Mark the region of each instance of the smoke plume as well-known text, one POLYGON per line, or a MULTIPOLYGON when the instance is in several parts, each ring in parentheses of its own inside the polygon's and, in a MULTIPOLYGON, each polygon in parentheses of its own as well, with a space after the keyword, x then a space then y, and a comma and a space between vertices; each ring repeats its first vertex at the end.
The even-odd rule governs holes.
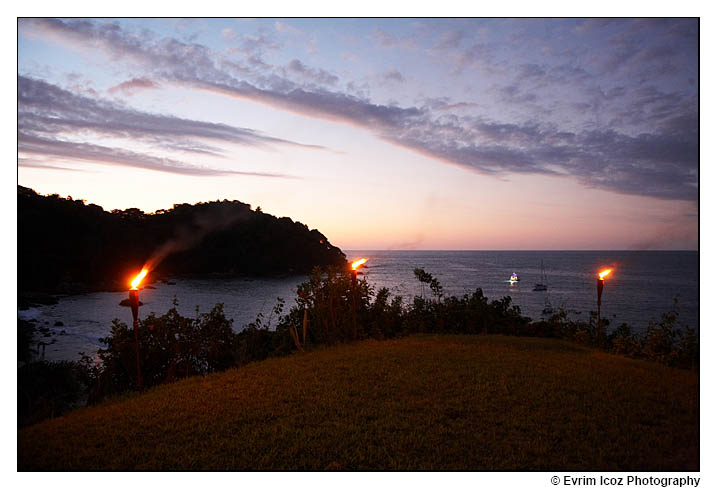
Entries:
POLYGON ((238 209, 234 204, 229 206, 214 207, 204 210, 198 210, 190 224, 182 224, 171 238, 158 248, 154 252, 146 262, 144 267, 151 271, 157 267, 168 255, 191 249, 199 245, 209 233, 224 230, 237 223, 249 219, 252 212, 249 208, 238 209))

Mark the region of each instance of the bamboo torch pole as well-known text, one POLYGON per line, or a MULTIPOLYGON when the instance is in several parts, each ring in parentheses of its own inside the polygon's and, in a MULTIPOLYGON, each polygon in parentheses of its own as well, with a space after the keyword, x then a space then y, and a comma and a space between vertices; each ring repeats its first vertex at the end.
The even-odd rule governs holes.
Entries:
POLYGON ((135 340, 136 360, 137 380, 139 392, 143 390, 142 376, 140 362, 139 337, 138 331, 139 327, 138 311, 139 305, 139 286, 143 279, 148 274, 148 269, 144 268, 131 282, 131 288, 129 291, 129 299, 133 317, 133 325, 135 340))
POLYGON ((353 327, 353 339, 357 340, 358 336, 357 325, 357 296, 358 292, 357 277, 357 269, 367 262, 368 258, 362 258, 351 263, 351 272, 352 294, 352 305, 353 327))
POLYGON ((357 298, 357 272, 356 268, 352 268, 351 274, 352 276, 352 301, 353 323, 353 340, 357 341, 357 304, 356 306, 357 298))
POLYGON ((135 339, 136 361, 137 378, 138 388, 139 392, 143 390, 143 383, 140 362, 139 339, 138 329, 139 327, 138 313, 139 303, 139 292, 137 288, 133 288, 129 290, 129 297, 133 318, 133 326, 135 339))
POLYGON ((607 269, 599 273, 597 280, 597 343, 600 348, 603 343, 601 320, 601 299, 604 285, 604 281, 605 277, 611 273, 612 269, 607 269))
POLYGON ((604 282, 603 278, 598 278, 597 281, 597 343, 600 348, 602 344, 601 327, 601 298, 603 290, 604 282))

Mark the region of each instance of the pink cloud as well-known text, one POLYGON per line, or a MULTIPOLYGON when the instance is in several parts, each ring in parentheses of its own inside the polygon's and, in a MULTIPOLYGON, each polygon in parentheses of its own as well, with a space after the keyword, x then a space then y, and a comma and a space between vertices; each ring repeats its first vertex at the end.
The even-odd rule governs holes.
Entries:
POLYGON ((138 91, 146 89, 155 89, 159 88, 159 85, 151 79, 145 77, 135 78, 121 83, 107 90, 111 95, 120 92, 127 96, 135 95, 138 91))

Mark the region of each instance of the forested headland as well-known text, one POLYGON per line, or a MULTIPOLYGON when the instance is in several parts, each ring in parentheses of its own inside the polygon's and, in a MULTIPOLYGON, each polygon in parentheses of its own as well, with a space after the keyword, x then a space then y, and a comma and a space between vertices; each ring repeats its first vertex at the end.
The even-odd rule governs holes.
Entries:
POLYGON ((321 233, 287 217, 276 217, 242 202, 225 200, 190 204, 175 204, 173 208, 146 213, 136 208, 106 211, 102 207, 77 199, 60 197, 56 194, 45 196, 18 185, 18 289, 21 294, 31 292, 54 293, 76 293, 125 289, 128 277, 149 261, 153 262, 153 276, 157 278, 173 276, 221 274, 226 275, 260 276, 308 273, 316 266, 342 265, 346 256, 321 233))

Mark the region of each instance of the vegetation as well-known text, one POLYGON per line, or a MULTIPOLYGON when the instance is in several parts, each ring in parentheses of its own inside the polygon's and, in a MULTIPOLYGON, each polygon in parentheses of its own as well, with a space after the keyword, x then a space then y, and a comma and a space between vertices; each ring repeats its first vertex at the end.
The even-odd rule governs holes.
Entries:
POLYGON ((17 358, 18 362, 17 399, 18 427, 26 426, 48 418, 57 417, 79 406, 85 401, 88 383, 88 373, 81 363, 65 361, 59 362, 47 362, 43 358, 45 342, 36 338, 38 332, 33 323, 18 319, 17 328, 17 358))
MULTIPOLYGON (((307 281, 297 287, 296 303, 285 316, 281 316, 285 304, 280 300, 272 315, 279 323, 270 331, 272 318, 265 320, 261 315, 238 334, 232 330, 232 322, 225 317, 221 303, 209 313, 190 318, 183 317, 173 308, 163 316, 150 315, 142 321, 139 329, 140 357, 144 385, 148 387, 190 376, 207 374, 271 357, 286 355, 296 351, 369 338, 384 339, 414 333, 517 333, 529 319, 521 316, 518 308, 510 305, 510 298, 489 302, 480 290, 461 299, 453 297, 445 301, 416 298, 411 306, 405 307, 400 296, 389 303, 389 293, 385 288, 375 294, 365 279, 353 283, 350 272, 345 268, 331 267, 325 270, 316 268, 307 281), (353 329, 356 312, 356 337, 353 329)), ((101 340, 107 347, 98 351, 98 360, 85 356, 82 363, 91 381, 89 400, 95 402, 109 395, 137 388, 135 341, 133 330, 119 320, 114 320, 110 336, 101 340)), ((439 296, 440 285, 427 273, 434 292, 439 296)))
POLYGON ((17 396, 18 418, 18 426, 24 426, 33 424, 45 419, 60 416, 79 406, 84 397, 85 387, 83 382, 86 378, 81 366, 76 363, 68 361, 55 362, 41 361, 37 361, 24 364, 18 368, 18 391, 17 396))
POLYGON ((674 307, 671 311, 663 313, 659 322, 650 324, 643 335, 634 333, 626 323, 620 325, 609 334, 606 334, 607 320, 601 319, 602 328, 600 339, 597 333, 597 320, 595 312, 591 312, 590 321, 568 321, 566 312, 561 310, 547 321, 535 322, 526 325, 526 329, 517 333, 521 335, 561 338, 599 347, 605 351, 630 357, 644 359, 672 366, 696 370, 699 368, 699 344, 695 330, 680 323, 678 301, 674 300, 674 307))
POLYGON ((175 204, 172 209, 146 214, 135 208, 106 212, 99 206, 55 195, 42 196, 27 188, 18 185, 18 270, 23 271, 18 277, 21 306, 44 298, 36 292, 65 293, 82 292, 90 290, 114 290, 126 288, 126 280, 150 258, 160 259, 154 272, 155 277, 185 274, 233 274, 262 275, 296 273, 308 273, 313 267, 345 264, 345 255, 318 231, 285 217, 277 218, 238 201, 218 201, 194 204, 175 204))
POLYGON ((27 470, 369 470, 544 470, 697 471, 699 467, 698 377, 696 373, 614 355, 562 340, 491 335, 423 335, 380 341, 369 340, 317 350, 307 354, 272 359, 231 370, 158 386, 138 396, 117 398, 18 431, 18 470, 27 470))
MULTIPOLYGON (((316 268, 306 282, 298 286, 295 304, 283 317, 284 301, 280 299, 270 318, 259 317, 239 333, 233 332, 232 321, 226 318, 221 303, 208 312, 191 318, 182 317, 174 307, 163 316, 149 315, 139 325, 140 363, 146 388, 188 377, 222 371, 252 362, 331 345, 365 339, 389 339, 417 333, 453 334, 498 334, 562 339, 600 348, 608 352, 655 361, 673 366, 698 369, 698 342, 693 330, 681 328, 677 308, 667 314, 643 336, 636 336, 625 323, 607 336, 597 338, 596 315, 588 322, 569 321, 563 310, 547 321, 531 322, 508 297, 489 301, 480 288, 470 295, 443 298, 443 288, 431 274, 419 269, 415 271, 416 278, 430 285, 433 298, 416 297, 406 306, 400 296, 390 300, 388 290, 382 289, 375 293, 366 280, 352 281, 350 272, 345 268, 331 267, 324 270, 316 268)), ((41 362, 42 366, 26 366, 19 377, 18 396, 20 425, 63 413, 85 399, 91 404, 138 387, 134 331, 121 321, 114 320, 110 336, 102 340, 106 347, 98 351, 97 356, 84 356, 79 363, 57 364, 41 362), (55 383, 45 393, 33 376, 48 376, 49 371, 57 371, 51 376, 64 381, 55 383)), ((18 322, 18 359, 31 358, 27 350, 27 331, 20 331, 23 322, 18 322)))
POLYGON ((490 302, 481 289, 459 297, 446 295, 439 281, 421 268, 413 271, 423 290, 408 303, 351 276, 343 254, 317 231, 285 218, 276 219, 235 200, 182 206, 148 215, 134 209, 108 213, 96 206, 54 196, 41 197, 29 189, 18 187, 20 304, 55 302, 48 292, 114 289, 149 257, 163 259, 155 274, 303 272, 317 264, 286 314, 281 298, 269 318, 260 317, 237 333, 220 305, 193 318, 182 317, 175 308, 160 316, 152 314, 141 321, 138 330, 143 383, 149 392, 128 399, 122 395, 138 387, 134 330, 117 319, 97 355, 74 362, 44 362, 33 324, 18 319, 18 419, 19 433, 19 469, 535 469, 698 470, 697 374, 699 354, 696 332, 680 324, 678 304, 640 336, 624 324, 606 335, 607 320, 598 330, 595 312, 588 321, 570 321, 564 312, 534 323, 507 296, 490 302), (314 351, 311 355, 272 359, 298 352, 314 351), (97 406, 76 412, 70 410, 84 404, 97 406), (628 356, 667 365, 648 364, 628 356))

